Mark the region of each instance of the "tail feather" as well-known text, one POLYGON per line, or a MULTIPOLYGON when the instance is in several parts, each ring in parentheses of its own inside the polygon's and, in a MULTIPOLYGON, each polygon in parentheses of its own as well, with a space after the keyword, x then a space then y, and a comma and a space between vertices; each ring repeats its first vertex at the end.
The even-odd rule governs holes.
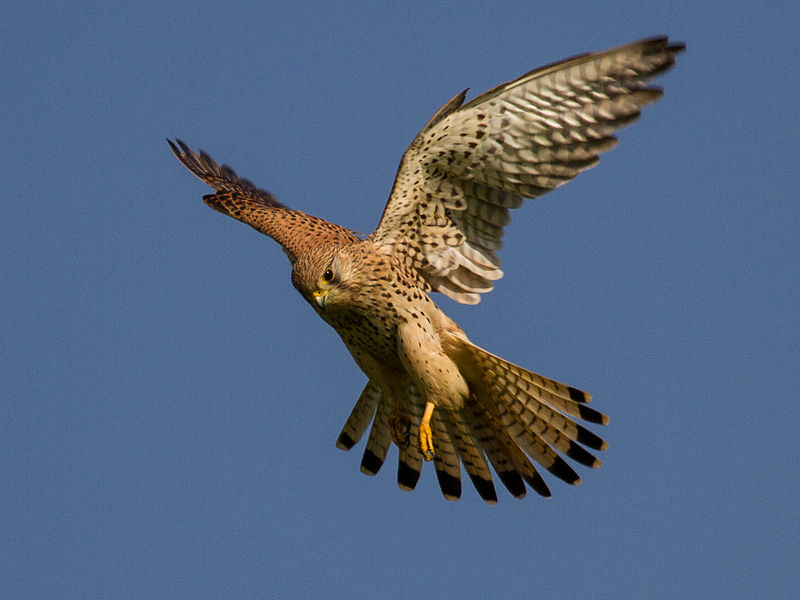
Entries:
MULTIPOLYGON (((470 394, 461 409, 453 411, 440 407, 434 411, 431 424, 436 452, 433 460, 438 482, 445 499, 455 500, 461 497, 461 463, 482 499, 489 503, 498 502, 492 470, 512 495, 520 499, 526 495, 526 485, 547 498, 552 494, 533 461, 561 480, 574 485, 581 483, 581 478, 564 457, 593 468, 602 463, 586 449, 606 450, 606 442, 577 422, 576 418, 604 424, 608 422, 606 415, 585 406, 592 396, 577 389, 525 370, 459 338, 461 349, 455 361, 470 386, 470 394)), ((371 420, 372 424, 361 464, 362 473, 373 475, 382 467, 393 439, 399 444, 397 483, 402 489, 411 490, 418 484, 423 464, 423 457, 419 449, 419 426, 425 401, 410 381, 396 392, 395 404, 383 395, 374 383, 367 384, 346 422, 337 441, 338 448, 349 449, 360 440, 371 420), (408 426, 407 433, 398 439, 393 431, 395 417, 408 426)))
POLYGON ((584 405, 592 401, 592 395, 577 388, 544 377, 513 364, 477 346, 471 345, 471 353, 481 366, 506 382, 512 390, 537 395, 545 402, 554 408, 562 412, 581 419, 602 424, 608 424, 608 416, 584 405))
POLYGON ((565 460, 558 455, 548 443, 539 437, 524 429, 508 411, 504 406, 500 406, 502 423, 509 433, 524 451, 552 474, 566 482, 574 485, 581 483, 581 479, 565 460))
POLYGON ((369 436, 362 459, 361 466, 361 472, 368 475, 375 475, 379 471, 385 460, 391 441, 391 435, 389 423, 389 401, 380 401, 373 421, 369 436))
POLYGON ((421 457, 416 449, 409 452, 408 446, 400 449, 400 455, 398 463, 397 479, 398 487, 403 490, 408 491, 413 491, 421 475, 422 461, 421 457))
POLYGON ((449 500, 458 500, 461 495, 461 468, 457 449, 449 433, 446 421, 446 415, 442 415, 439 411, 434 411, 432 420, 433 434, 436 440, 436 449, 434 457, 434 465, 439 485, 444 497, 449 500))
POLYGON ((380 389, 372 382, 368 382, 341 431, 336 441, 336 445, 339 449, 348 450, 358 443, 372 420, 376 410, 377 404, 380 398, 380 389))
MULTIPOLYGON (((524 454, 514 442, 504 428, 473 398, 461 411, 484 451, 501 481, 514 497, 523 498, 526 494, 525 481, 530 480, 533 488, 533 482, 541 483, 543 489, 537 485, 539 492, 547 487, 541 479, 533 466, 524 454)), ((543 495, 549 495, 548 489, 543 495)))
MULTIPOLYGON (((524 453, 557 477, 571 484, 580 484, 581 478, 559 453, 589 467, 598 468, 602 463, 583 447, 605 451, 608 443, 570 417, 576 417, 603 424, 609 423, 607 416, 586 406, 592 396, 582 391, 523 369, 463 340, 465 351, 459 365, 469 381, 471 390, 485 410, 493 415, 511 441, 514 447, 502 449, 510 458, 517 452, 524 453)), ((532 487, 544 485, 540 477, 534 477, 522 462, 520 473, 532 487)), ((545 485, 539 493, 547 489, 545 485)), ((479 421, 486 418, 480 415, 479 421)))
POLYGON ((419 426, 422 414, 422 399, 415 387, 411 385, 407 396, 408 400, 405 406, 407 410, 404 415, 409 423, 407 440, 399 446, 397 481, 399 487, 409 492, 415 488, 421 474, 423 459, 419 449, 419 426))
MULTIPOLYGON (((551 493, 544 480, 518 444, 513 439, 498 417, 499 413, 495 404, 488 407, 474 395, 470 397, 469 410, 474 414, 475 420, 473 427, 478 426, 488 433, 489 443, 485 448, 492 461, 491 451, 502 456, 505 460, 505 464, 510 465, 516 477, 510 478, 508 472, 505 476, 515 482, 520 477, 538 493, 544 497, 551 497, 551 493)), ((516 493, 509 489, 515 497, 522 498, 525 494, 524 484, 522 484, 522 494, 516 493)), ((505 482, 502 473, 498 472, 498 476, 505 482)))
MULTIPOLYGON (((460 458, 469 477, 482 499, 491 504, 497 503, 497 496, 492 477, 491 469, 479 444, 458 412, 454 412, 447 415, 445 423, 451 438, 455 443, 460 458)), ((435 416, 438 411, 434 411, 435 416)))
POLYGON ((608 446, 603 440, 588 430, 563 415, 544 406, 538 398, 521 394, 513 395, 506 389, 491 384, 491 396, 505 405, 522 428, 530 434, 543 440, 568 456, 572 453, 582 457, 588 456, 592 457, 586 466, 599 467, 601 462, 586 451, 582 454, 574 450, 577 440, 593 449, 603 450, 608 446))
POLYGON ((577 442, 598 450, 607 450, 607 443, 595 434, 573 420, 568 415, 607 425, 609 420, 607 416, 592 409, 588 416, 582 412, 589 408, 564 396, 568 394, 589 400, 591 396, 577 389, 533 373, 506 361, 474 345, 470 345, 469 353, 473 363, 472 370, 478 377, 478 385, 486 390, 495 399, 504 403, 519 422, 522 427, 543 438, 563 452, 567 452, 570 446, 569 441, 577 442))

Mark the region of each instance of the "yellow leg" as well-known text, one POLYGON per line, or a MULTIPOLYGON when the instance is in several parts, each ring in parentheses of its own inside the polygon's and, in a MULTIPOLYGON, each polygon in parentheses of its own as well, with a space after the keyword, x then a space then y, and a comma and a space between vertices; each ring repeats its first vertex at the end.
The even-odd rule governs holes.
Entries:
POLYGON ((420 449, 426 461, 432 460, 434 455, 434 450, 432 434, 430 426, 430 421, 435 405, 431 402, 427 402, 424 411, 419 428, 419 435, 420 449))

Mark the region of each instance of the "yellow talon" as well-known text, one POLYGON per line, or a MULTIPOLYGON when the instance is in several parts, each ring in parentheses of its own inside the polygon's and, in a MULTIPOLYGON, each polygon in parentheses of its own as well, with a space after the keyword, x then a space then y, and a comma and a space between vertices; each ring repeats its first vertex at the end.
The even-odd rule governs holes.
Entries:
POLYGON ((432 460, 435 454, 434 449, 432 432, 430 426, 430 421, 435 405, 431 402, 427 402, 425 408, 419 427, 419 435, 420 449, 426 461, 432 460))

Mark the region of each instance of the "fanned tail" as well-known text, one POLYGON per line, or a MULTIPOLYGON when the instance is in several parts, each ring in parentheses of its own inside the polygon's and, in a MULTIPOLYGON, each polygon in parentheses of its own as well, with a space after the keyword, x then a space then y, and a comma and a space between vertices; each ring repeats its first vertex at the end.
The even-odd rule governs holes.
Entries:
MULTIPOLYGON (((514 497, 521 498, 526 495, 526 484, 543 497, 550 497, 550 490, 533 463, 537 464, 561 480, 573 485, 581 484, 581 478, 563 456, 595 469, 602 464, 587 448, 601 451, 607 448, 606 442, 579 423, 577 419, 604 425, 608 423, 607 415, 587 406, 592 396, 576 388, 536 374, 502 359, 472 344, 465 338, 459 338, 462 350, 459 354, 458 366, 469 382, 470 394, 458 412, 439 407, 433 412, 432 426, 436 451, 434 462, 438 482, 445 499, 456 500, 461 497, 461 468, 462 464, 482 499, 489 503, 498 502, 491 469, 514 497)), ((357 443, 372 421, 372 425, 361 465, 362 472, 375 475, 384 462, 393 439, 392 410, 390 401, 382 396, 376 385, 368 383, 341 432, 336 446, 348 450, 357 443)), ((424 402, 413 384, 408 384, 398 405, 402 411, 401 419, 407 424, 407 438, 401 442, 394 440, 399 449, 397 480, 403 490, 412 490, 416 486, 424 461, 418 447, 417 432, 424 402)))
POLYGON ((480 423, 491 422, 495 430, 494 437, 499 440, 507 438, 513 441, 512 447, 503 448, 503 452, 521 477, 542 495, 548 495, 540 482, 525 475, 529 468, 523 459, 529 457, 558 478, 573 485, 581 483, 580 477, 560 454, 592 468, 598 468, 602 463, 584 447, 601 451, 607 449, 607 443, 575 420, 579 419, 605 425, 610 419, 604 414, 586 405, 592 400, 589 394, 578 389, 542 376, 515 365, 463 340, 465 346, 459 366, 467 376, 476 403, 480 408, 476 414, 480 423))

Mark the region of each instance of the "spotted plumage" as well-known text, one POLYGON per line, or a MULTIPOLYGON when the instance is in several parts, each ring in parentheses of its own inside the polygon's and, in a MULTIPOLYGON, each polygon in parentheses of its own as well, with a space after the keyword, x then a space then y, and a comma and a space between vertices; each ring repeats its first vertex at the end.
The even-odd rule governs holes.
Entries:
POLYGON ((615 131, 637 119, 642 107, 657 100, 663 92, 648 81, 668 69, 683 46, 659 37, 596 53, 582 55, 544 67, 495 88, 464 104, 465 91, 448 101, 421 130, 403 156, 390 197, 375 231, 364 239, 347 229, 287 207, 202 152, 191 151, 182 141, 168 143, 183 165, 217 191, 203 198, 210 207, 246 223, 276 240, 292 262, 292 283, 313 308, 339 334, 368 381, 338 437, 337 447, 348 450, 370 429, 361 464, 363 473, 374 475, 381 467, 393 442, 399 449, 398 485, 408 491, 416 486, 424 460, 432 460, 443 496, 452 500, 460 498, 462 465, 483 500, 497 502, 492 470, 513 496, 523 497, 528 486, 545 497, 551 494, 535 463, 569 484, 581 481, 564 456, 593 469, 601 463, 589 450, 605 450, 606 442, 576 421, 606 425, 608 417, 588 406, 590 394, 520 368, 472 344, 463 331, 439 309, 427 293, 436 290, 461 303, 474 304, 503 276, 497 252, 512 209, 559 186, 597 163, 599 155, 616 145, 615 131))

